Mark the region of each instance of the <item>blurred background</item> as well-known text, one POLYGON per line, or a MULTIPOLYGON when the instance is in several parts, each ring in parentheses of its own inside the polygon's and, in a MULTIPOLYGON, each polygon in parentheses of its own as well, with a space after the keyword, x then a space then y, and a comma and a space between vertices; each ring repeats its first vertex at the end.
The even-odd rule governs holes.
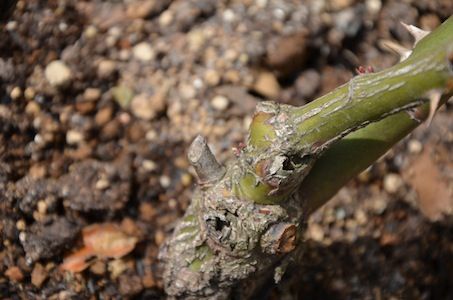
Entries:
MULTIPOLYGON (((161 299, 163 295, 157 259, 158 249, 188 204, 196 180, 186 158, 186 148, 197 134, 205 135, 214 151, 223 163, 234 156, 232 149, 244 140, 256 103, 269 100, 296 105, 303 105, 352 78, 358 66, 372 66, 377 72, 397 62, 399 58, 378 48, 379 39, 394 40, 410 48, 413 40, 399 22, 416 25, 425 30, 434 29, 453 13, 453 2, 449 0, 309 0, 305 1, 261 0, 127 0, 121 1, 21 0, 8 17, 7 0, 3 2, 0 47, 0 295, 8 299, 161 299), (110 224, 136 241, 128 253, 114 259, 103 257, 86 263, 83 270, 62 271, 60 266, 64 257, 86 244, 83 228, 95 223, 110 224)), ((281 286, 269 286, 269 299, 406 299, 453 299, 453 129, 453 109, 448 105, 440 110, 430 127, 423 126, 339 192, 335 198, 311 217, 306 235, 307 249, 301 265, 289 270, 281 286)))

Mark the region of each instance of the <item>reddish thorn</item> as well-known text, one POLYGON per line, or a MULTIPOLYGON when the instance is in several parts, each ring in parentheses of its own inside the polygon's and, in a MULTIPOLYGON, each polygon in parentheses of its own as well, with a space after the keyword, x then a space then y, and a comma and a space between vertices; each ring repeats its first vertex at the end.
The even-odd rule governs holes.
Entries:
POLYGON ((356 71, 359 75, 363 74, 372 73, 374 72, 374 68, 371 66, 363 67, 365 66, 360 66, 356 68, 356 71))

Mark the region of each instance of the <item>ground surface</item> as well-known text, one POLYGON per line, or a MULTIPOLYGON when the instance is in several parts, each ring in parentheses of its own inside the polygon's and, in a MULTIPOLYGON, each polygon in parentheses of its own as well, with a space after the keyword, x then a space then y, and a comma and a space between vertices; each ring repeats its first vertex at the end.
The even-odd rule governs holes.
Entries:
MULTIPOLYGON (((0 295, 10 299, 114 298, 159 299, 163 297, 157 261, 158 249, 187 205, 195 179, 185 157, 188 144, 198 132, 206 135, 215 151, 223 161, 233 156, 231 149, 243 141, 255 104, 266 99, 301 105, 347 81, 359 65, 370 65, 379 70, 394 63, 397 58, 380 50, 378 39, 394 39, 410 46, 410 37, 399 24, 400 20, 430 30, 453 13, 453 3, 449 0, 430 1, 332 0, 326 1, 240 0, 155 0, 119 1, 31 0, 20 1, 10 21, 0 27, 0 295), (81 230, 91 224, 108 222, 120 225, 118 230, 133 238, 133 251, 116 259, 101 257, 82 272, 70 273, 61 270, 62 258, 82 247, 81 230)), ((303 265, 290 271, 282 287, 271 288, 268 297, 279 300, 284 294, 301 299, 453 299, 453 251, 452 193, 453 189, 453 110, 447 106, 440 111, 430 128, 421 128, 346 187, 326 206, 311 217, 307 235, 307 250, 303 265)))

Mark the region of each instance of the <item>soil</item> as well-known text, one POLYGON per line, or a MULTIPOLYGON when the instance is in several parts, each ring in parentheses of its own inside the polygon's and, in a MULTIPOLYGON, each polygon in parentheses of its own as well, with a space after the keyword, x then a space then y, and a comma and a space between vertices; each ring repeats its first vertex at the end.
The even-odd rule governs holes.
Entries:
MULTIPOLYGON (((401 25, 400 20, 430 31, 453 13, 453 1, 339 0, 314 1, 253 0, 133 0, 127 1, 21 0, 8 20, 0 26, 0 296, 5 299, 164 299, 157 256, 159 247, 187 206, 196 180, 186 158, 186 148, 197 134, 205 135, 221 161, 234 157, 232 149, 243 141, 256 103, 268 99, 302 106, 350 79, 361 64, 380 70, 395 63, 399 59, 378 47, 380 39, 393 39, 409 47, 411 38, 401 25), (81 247, 81 230, 93 223, 119 223, 122 229, 140 240, 132 251, 121 258, 100 258, 85 271, 72 273, 60 269, 63 258, 81 247)), ((302 265, 289 269, 281 285, 270 284, 264 295, 270 299, 403 299, 453 299, 453 151, 453 109, 447 104, 437 115, 429 128, 422 126, 339 192, 337 196, 310 218, 306 239, 307 247, 302 265)))

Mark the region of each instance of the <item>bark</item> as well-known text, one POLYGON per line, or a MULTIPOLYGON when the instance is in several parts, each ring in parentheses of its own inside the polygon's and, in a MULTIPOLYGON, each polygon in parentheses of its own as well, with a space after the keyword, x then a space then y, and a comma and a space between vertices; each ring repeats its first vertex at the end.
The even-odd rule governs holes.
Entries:
POLYGON ((453 88, 453 17, 429 35, 407 26, 416 39, 414 50, 398 50, 404 60, 393 67, 378 73, 357 75, 348 83, 303 107, 296 107, 268 102, 259 105, 251 125, 247 144, 238 158, 224 168, 218 164, 202 138, 196 138, 188 156, 200 176, 200 184, 185 215, 177 225, 172 236, 161 250, 160 256, 164 266, 163 278, 168 296, 176 298, 194 298, 225 299, 237 291, 243 297, 258 287, 263 279, 272 274, 278 280, 284 272, 285 265, 298 259, 303 248, 302 236, 309 213, 324 203, 349 179, 368 166, 420 123, 429 113, 428 101, 435 95, 444 94, 443 102, 451 96, 453 88))

